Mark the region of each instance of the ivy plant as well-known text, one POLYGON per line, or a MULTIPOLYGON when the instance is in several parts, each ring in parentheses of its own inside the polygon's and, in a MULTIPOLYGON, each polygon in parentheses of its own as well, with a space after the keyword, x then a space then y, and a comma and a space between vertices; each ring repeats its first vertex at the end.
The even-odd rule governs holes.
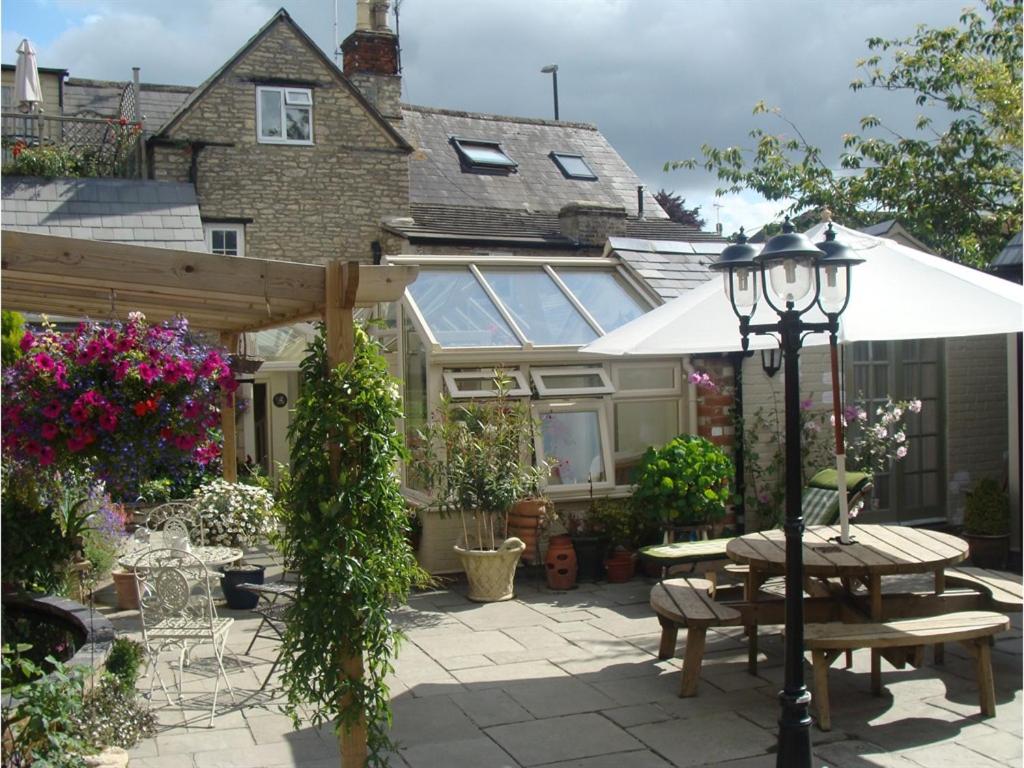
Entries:
POLYGON ((289 431, 292 464, 290 481, 285 489, 280 544, 289 567, 299 572, 300 584, 283 639, 283 684, 287 694, 286 710, 298 726, 300 707, 309 706, 314 725, 333 720, 339 733, 366 723, 369 764, 388 765, 390 705, 386 675, 392 671, 398 635, 389 618, 390 607, 405 600, 411 587, 426 580, 407 542, 408 518, 394 467, 406 453, 395 423, 401 416, 398 383, 389 375, 378 346, 362 329, 356 328, 353 361, 329 369, 324 331, 322 327, 301 366, 302 390, 289 431), (362 655, 363 676, 345 674, 341 661, 362 655), (331 465, 331 450, 341 457, 335 474, 331 465))

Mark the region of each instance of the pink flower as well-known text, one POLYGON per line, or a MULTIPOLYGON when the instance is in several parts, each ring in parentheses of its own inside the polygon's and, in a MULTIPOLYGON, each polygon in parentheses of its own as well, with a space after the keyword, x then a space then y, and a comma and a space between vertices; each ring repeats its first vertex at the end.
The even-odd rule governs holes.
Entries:
POLYGON ((157 377, 159 373, 155 366, 147 363, 140 363, 137 369, 140 377, 145 384, 151 384, 157 377))
POLYGON ((914 413, 919 413, 922 408, 922 403, 920 399, 916 399, 910 401, 908 405, 909 410, 914 413))
POLYGON ((55 457, 55 451, 51 446, 45 445, 39 449, 39 460, 41 466, 47 466, 53 464, 55 457))
POLYGON ((62 411, 62 407, 60 401, 53 400, 43 407, 41 410, 43 416, 49 419, 54 419, 58 417, 62 411))
POLYGON ((182 411, 184 418, 191 420, 197 418, 201 412, 201 408, 200 404, 193 400, 189 400, 184 404, 182 411))
POLYGON ((34 360, 36 369, 42 372, 49 372, 54 371, 55 363, 52 357, 45 353, 39 353, 34 360))
POLYGON ((98 420, 99 426, 106 431, 111 432, 116 429, 118 420, 116 413, 109 410, 100 414, 98 420))
POLYGON ((121 360, 116 363, 114 367, 114 377, 115 381, 119 382, 123 381, 130 367, 130 363, 126 360, 121 360))
POLYGON ((22 352, 26 352, 30 349, 35 346, 36 342, 35 337, 30 331, 26 331, 19 343, 19 347, 22 352))
POLYGON ((904 458, 907 454, 907 448, 905 445, 901 445, 896 452, 896 459, 900 459, 904 458))
POLYGON ((44 439, 51 441, 57 437, 59 433, 59 429, 57 425, 51 422, 44 424, 41 428, 41 434, 44 439))

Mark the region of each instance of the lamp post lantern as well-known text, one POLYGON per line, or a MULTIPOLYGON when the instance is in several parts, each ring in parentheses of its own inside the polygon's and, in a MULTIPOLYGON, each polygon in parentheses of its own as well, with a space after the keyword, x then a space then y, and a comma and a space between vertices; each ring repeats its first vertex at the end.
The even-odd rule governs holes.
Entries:
POLYGON ((710 268, 723 273, 725 292, 740 323, 743 350, 747 351, 749 334, 777 336, 784 360, 785 446, 785 540, 786 544, 785 665, 784 689, 779 694, 781 708, 776 768, 811 768, 811 756, 809 703, 811 698, 803 679, 803 588, 800 419, 799 352, 804 334, 826 332, 835 339, 838 332, 838 319, 849 301, 849 268, 860 261, 834 239, 830 223, 826 243, 816 246, 802 234, 796 233, 787 216, 782 232, 769 240, 759 254, 741 231, 737 242, 725 248, 719 258, 710 268), (751 318, 761 296, 779 317, 778 323, 751 324, 751 318), (807 322, 801 317, 816 304, 826 314, 826 322, 807 322))
POLYGON ((559 121, 559 106, 557 80, 558 64, 551 64, 543 67, 540 71, 545 74, 552 74, 554 109, 554 120, 559 121))

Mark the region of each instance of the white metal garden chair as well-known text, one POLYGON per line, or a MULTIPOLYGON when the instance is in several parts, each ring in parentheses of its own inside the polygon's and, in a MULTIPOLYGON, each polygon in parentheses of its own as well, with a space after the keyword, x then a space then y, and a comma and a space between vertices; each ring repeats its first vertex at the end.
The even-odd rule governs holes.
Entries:
POLYGON ((207 643, 213 647, 218 673, 213 693, 210 722, 212 726, 222 676, 234 701, 235 695, 222 662, 229 630, 234 619, 218 617, 213 601, 208 568, 196 556, 181 549, 162 548, 152 550, 145 556, 146 566, 133 569, 141 587, 140 611, 143 639, 152 673, 150 693, 158 680, 170 703, 171 698, 160 672, 159 660, 162 653, 169 649, 178 651, 177 683, 179 703, 182 703, 184 669, 193 648, 207 643))
POLYGON ((154 507, 148 514, 146 526, 150 531, 162 531, 166 536, 169 526, 176 528, 182 525, 186 527, 190 542, 201 545, 205 544, 205 532, 200 514, 192 501, 173 501, 154 507))

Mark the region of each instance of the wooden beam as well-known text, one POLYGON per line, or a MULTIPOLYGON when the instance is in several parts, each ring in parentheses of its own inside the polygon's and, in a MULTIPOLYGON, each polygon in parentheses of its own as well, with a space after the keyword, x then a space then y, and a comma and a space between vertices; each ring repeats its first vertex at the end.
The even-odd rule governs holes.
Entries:
MULTIPOLYGON (((235 416, 235 394, 224 392, 221 397, 221 422, 223 437, 222 456, 222 472, 224 480, 231 482, 237 482, 237 442, 235 416)), ((222 345, 227 348, 229 353, 234 353, 237 349, 239 334, 235 333, 222 333, 220 340, 222 345)))

